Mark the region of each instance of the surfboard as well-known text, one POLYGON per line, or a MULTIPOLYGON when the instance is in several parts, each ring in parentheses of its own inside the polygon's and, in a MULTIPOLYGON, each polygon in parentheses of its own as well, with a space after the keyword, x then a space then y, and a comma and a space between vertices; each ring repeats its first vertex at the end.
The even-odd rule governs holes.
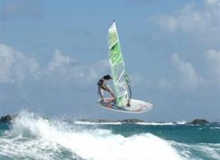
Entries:
POLYGON ((150 111, 152 108, 153 110, 153 104, 152 104, 148 102, 140 101, 142 100, 132 99, 130 101, 130 106, 118 106, 117 104, 112 97, 107 97, 109 98, 105 98, 105 99, 103 102, 100 98, 97 102, 101 107, 107 109, 118 112, 131 113, 142 113, 150 111))
POLYGON ((108 30, 108 40, 109 62, 110 64, 113 81, 114 87, 114 91, 116 98, 116 102, 115 100, 114 102, 112 98, 105 98, 104 102, 100 100, 97 101, 100 106, 110 110, 117 111, 131 113, 141 113, 149 111, 153 108, 153 104, 139 100, 135 99, 132 99, 132 94, 130 86, 130 79, 125 69, 125 65, 122 53, 117 30, 115 21, 113 21, 113 23, 109 29, 108 30), (129 100, 130 102, 130 107, 126 106, 126 105, 129 100))

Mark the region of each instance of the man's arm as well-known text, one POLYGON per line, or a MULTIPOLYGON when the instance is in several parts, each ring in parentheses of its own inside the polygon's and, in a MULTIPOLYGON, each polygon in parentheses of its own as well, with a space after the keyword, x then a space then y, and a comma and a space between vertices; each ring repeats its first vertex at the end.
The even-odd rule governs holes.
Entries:
POLYGON ((107 86, 103 84, 102 83, 101 88, 109 92, 112 90, 107 86))

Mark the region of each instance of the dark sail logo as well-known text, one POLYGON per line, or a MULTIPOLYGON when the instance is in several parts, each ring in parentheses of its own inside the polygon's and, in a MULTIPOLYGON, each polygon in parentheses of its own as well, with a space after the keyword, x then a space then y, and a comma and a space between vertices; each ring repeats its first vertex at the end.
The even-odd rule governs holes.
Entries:
POLYGON ((113 52, 113 60, 115 61, 117 58, 117 52, 115 52, 117 51, 113 52))

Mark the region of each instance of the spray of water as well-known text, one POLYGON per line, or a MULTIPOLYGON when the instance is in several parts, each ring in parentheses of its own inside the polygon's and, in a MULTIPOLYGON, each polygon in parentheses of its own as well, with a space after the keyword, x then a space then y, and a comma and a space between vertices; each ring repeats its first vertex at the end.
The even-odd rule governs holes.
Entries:
POLYGON ((119 134, 115 134, 108 130, 102 129, 98 126, 91 129, 86 128, 86 126, 82 127, 78 127, 73 123, 69 123, 61 121, 45 119, 32 113, 25 112, 21 112, 14 121, 11 129, 5 134, 5 138, 0 139, 1 146, 0 151, 2 155, 10 155, 21 159, 24 158, 48 160, 55 159, 74 159, 97 160, 132 160, 136 159, 141 160, 160 160, 164 159, 175 160, 183 160, 184 158, 179 155, 177 151, 173 148, 169 142, 149 133, 139 134, 128 137, 119 134))

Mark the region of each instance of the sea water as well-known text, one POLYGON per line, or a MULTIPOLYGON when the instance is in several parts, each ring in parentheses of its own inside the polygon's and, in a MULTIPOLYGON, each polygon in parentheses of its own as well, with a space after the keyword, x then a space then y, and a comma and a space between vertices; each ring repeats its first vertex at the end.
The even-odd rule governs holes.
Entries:
POLYGON ((0 123, 0 160, 220 160, 220 124, 216 123, 204 125, 192 125, 185 122, 159 123, 153 122, 147 123, 125 124, 119 123, 121 122, 98 123, 82 121, 67 121, 51 119, 46 119, 33 113, 21 112, 12 123, 0 123))

